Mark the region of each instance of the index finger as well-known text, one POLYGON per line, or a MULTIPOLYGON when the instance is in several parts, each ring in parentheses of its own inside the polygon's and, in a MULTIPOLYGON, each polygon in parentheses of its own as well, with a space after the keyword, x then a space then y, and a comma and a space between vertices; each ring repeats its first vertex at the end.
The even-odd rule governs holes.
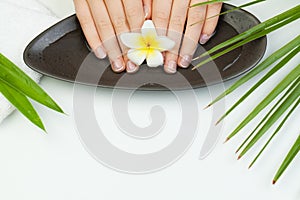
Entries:
POLYGON ((106 53, 102 45, 100 37, 97 30, 87 2, 84 0, 74 0, 74 3, 77 17, 83 30, 84 34, 89 45, 97 57, 102 59, 102 58, 106 57, 106 53))

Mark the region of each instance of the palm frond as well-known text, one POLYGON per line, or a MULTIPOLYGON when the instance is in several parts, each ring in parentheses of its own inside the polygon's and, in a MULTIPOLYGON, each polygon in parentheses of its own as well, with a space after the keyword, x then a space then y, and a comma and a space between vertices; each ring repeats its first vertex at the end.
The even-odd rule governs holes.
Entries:
POLYGON ((280 167, 275 176, 273 180, 273 183, 274 185, 281 176, 299 152, 300 150, 300 135, 299 135, 296 141, 290 150, 280 167))
POLYGON ((251 94, 262 84, 282 68, 293 58, 300 52, 300 46, 299 46, 292 51, 283 59, 276 65, 262 78, 252 87, 230 108, 227 111, 218 121, 217 124, 227 116, 238 106, 251 94))
POLYGON ((50 108, 59 112, 63 113, 62 109, 61 109, 51 97, 34 81, 26 74, 21 70, 13 63, 2 54, 0 52, 0 82, 4 82, 17 90, 27 96, 43 105, 44 105, 50 108))
POLYGON ((40 128, 45 131, 45 128, 39 116, 33 107, 28 98, 30 98, 45 106, 49 107, 49 108, 58 112, 63 113, 63 111, 53 99, 34 81, 26 74, 7 58, 2 54, 0 52, 0 91, 7 99, 9 101, 27 118, 34 124, 40 128))
POLYGON ((286 122, 298 106, 300 102, 300 98, 299 97, 297 101, 287 114, 281 122, 277 128, 271 136, 263 147, 258 154, 254 159, 249 166, 249 168, 253 166, 253 165, 257 160, 269 144, 275 136, 281 129, 286 122))
MULTIPOLYGON (((222 49, 230 46, 234 44, 250 37, 252 37, 257 34, 259 34, 263 31, 267 31, 265 30, 273 27, 272 31, 274 31, 274 26, 275 26, 279 23, 284 23, 284 25, 286 25, 295 20, 300 18, 300 5, 298 5, 284 12, 269 19, 264 22, 261 23, 238 35, 227 40, 214 47, 208 51, 197 57, 194 60, 207 56, 218 51, 222 49), (290 18, 294 18, 291 21, 290 18)), ((275 30, 282 27, 283 26, 278 26, 275 30)), ((198 65, 194 67, 199 67, 202 65, 198 64, 200 65, 198 65)), ((263 35, 263 36, 267 34, 267 33, 263 35)))
POLYGON ((274 105, 269 111, 258 124, 249 135, 239 147, 236 151, 236 153, 240 151, 242 148, 249 140, 255 133, 266 121, 271 116, 275 109, 279 108, 278 107, 286 98, 296 86, 298 83, 299 82, 294 82, 287 90, 282 96, 274 105))
MULTIPOLYGON (((206 20, 216 17, 224 15, 240 9, 254 5, 265 1, 267 0, 257 0, 247 3, 241 5, 234 8, 220 13, 206 18, 202 20, 200 20, 190 25, 191 26, 193 26, 206 20)), ((212 4, 212 2, 210 1, 206 2, 204 2, 196 4, 191 6, 192 7, 200 6, 201 5, 212 4)), ((225 2, 224 0, 223 2, 225 2)))
MULTIPOLYGON (((229 52, 246 44, 252 41, 260 38, 282 27, 289 23, 299 19, 300 15, 299 13, 299 15, 295 15, 284 21, 279 23, 272 27, 253 35, 230 46, 224 50, 220 52, 215 54, 208 58, 204 60, 195 66, 194 65, 193 70, 211 61, 220 57, 229 52)), ((202 55, 198 57, 193 59, 194 60, 196 60, 203 57, 202 55)))
MULTIPOLYGON (((241 153, 239 157, 241 157, 261 138, 277 120, 282 116, 295 101, 299 100, 300 92, 300 80, 298 77, 297 81, 297 85, 286 98, 278 107, 274 112, 268 119, 260 129, 257 133, 247 145, 241 153)), ((294 105, 298 106, 298 102, 294 105)), ((278 85, 282 84, 282 82, 279 84, 278 85)), ((299 64, 299 68, 300 70, 300 66, 299 64)), ((251 112, 250 115, 252 114, 251 112)))
POLYGON ((39 116, 26 96, 25 96, 17 90, 3 82, 0 82, 0 91, 11 103, 13 105, 26 117, 34 124, 40 128, 45 131, 45 128, 39 116))
MULTIPOLYGON (((252 111, 238 126, 227 138, 228 140, 232 138, 234 136, 245 126, 253 119, 266 107, 291 84, 300 76, 300 64, 292 70, 265 98, 255 107, 252 111)), ((300 85, 298 89, 298 87, 296 87, 295 91, 290 94, 294 99, 294 95, 296 95, 295 98, 298 98, 300 94, 300 85)))
POLYGON ((264 60, 252 70, 240 79, 233 84, 232 86, 227 89, 214 100, 208 105, 210 106, 217 102, 223 98, 227 95, 231 93, 236 89, 266 69, 271 65, 287 54, 299 45, 300 41, 300 35, 297 36, 297 37, 288 43, 272 54, 267 58, 264 60))
MULTIPOLYGON (((229 140, 241 131, 251 121, 258 116, 260 112, 268 108, 271 103, 275 102, 264 117, 255 127, 238 148, 236 152, 240 152, 239 158, 243 156, 256 145, 259 140, 268 132, 270 128, 274 126, 276 122, 279 122, 275 130, 271 135, 250 164, 249 168, 255 163, 274 138, 280 131, 291 116, 299 106, 300 102, 300 64, 292 69, 270 92, 245 118, 231 133, 226 139, 229 140), (277 100, 278 96, 282 96, 277 100)), ((300 52, 300 34, 266 58, 251 71, 237 81, 209 104, 208 107, 214 104, 240 87, 254 77, 271 67, 267 73, 256 83, 221 116, 217 123, 224 119, 257 89, 271 77, 281 69, 293 58, 300 52)), ((211 55, 211 57, 206 58, 194 67, 199 67, 237 48, 279 29, 292 22, 300 18, 300 4, 259 24, 244 32, 214 47, 205 53, 194 59, 195 60, 211 55)), ((275 175, 273 183, 275 183, 284 172, 300 150, 300 135, 289 152, 275 175)))

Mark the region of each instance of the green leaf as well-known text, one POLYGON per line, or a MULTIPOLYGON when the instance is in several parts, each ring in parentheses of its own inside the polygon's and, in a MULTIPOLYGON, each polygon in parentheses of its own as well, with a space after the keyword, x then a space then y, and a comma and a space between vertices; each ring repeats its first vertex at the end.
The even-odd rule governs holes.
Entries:
POLYGON ((0 82, 0 91, 12 104, 13 105, 26 117, 34 124, 40 128, 45 131, 44 125, 43 124, 40 118, 30 102, 24 95, 17 90, 3 82, 0 82))
POLYGON ((293 90, 298 84, 299 79, 292 84, 288 88, 287 90, 282 96, 269 111, 259 123, 253 130, 249 135, 239 147, 236 151, 236 153, 245 145, 254 134, 269 118, 275 109, 279 108, 278 107, 287 97, 293 90))
POLYGON ((10 61, 2 54, 0 52, 0 82, 5 82, 5 83, 21 93, 25 96, 27 96, 36 101, 50 108, 59 112, 63 113, 62 109, 61 109, 49 95, 35 82, 26 74, 10 61))
POLYGON ((290 164, 299 152, 300 150, 300 135, 299 135, 296 141, 290 150, 282 163, 273 180, 273 183, 274 185, 285 171, 290 164))
POLYGON ((252 87, 234 104, 231 108, 227 110, 225 114, 218 120, 217 124, 227 116, 239 105, 251 94, 262 84, 283 67, 296 55, 300 52, 300 46, 299 46, 291 52, 283 59, 276 65, 262 78, 252 87))
MULTIPOLYGON (((297 87, 295 88, 285 100, 276 110, 269 118, 264 125, 257 133, 254 137, 244 149, 241 153, 239 157, 242 157, 247 152, 248 152, 251 147, 266 133, 269 129, 285 112, 298 98, 299 100, 300 92, 300 79, 299 79, 297 87)), ((299 72, 298 77, 300 74, 300 69, 299 72)))
POLYGON ((270 103, 289 85, 300 75, 300 64, 292 70, 273 90, 267 95, 267 97, 263 99, 258 106, 256 106, 252 112, 242 121, 239 125, 228 137, 228 139, 232 138, 235 135, 245 126, 261 111, 270 103))
MULTIPOLYGON (((300 13, 295 15, 273 26, 246 38, 246 39, 240 41, 222 51, 213 55, 199 63, 191 69, 193 70, 215 59, 216 59, 229 52, 250 42, 260 38, 290 23, 294 21, 300 17, 300 13)), ((203 54, 198 57, 197 57, 192 60, 196 60, 202 57, 203 57, 204 54, 203 54)))
MULTIPOLYGON (((257 0, 250 2, 234 8, 220 13, 206 18, 197 22, 194 23, 189 26, 191 26, 195 25, 209 19, 220 16, 227 14, 232 12, 246 7, 251 6, 255 4, 260 3, 265 1, 267 0, 257 0)), ((202 2, 204 3, 199 3, 202 4, 207 4, 207 2, 202 2)), ((191 6, 193 7, 198 6, 197 3, 195 6, 191 6)), ((209 4, 211 4, 210 1, 209 4)))
POLYGON ((258 65, 252 70, 240 79, 237 81, 230 87, 221 94, 208 105, 210 106, 217 102, 221 99, 225 97, 227 95, 231 93, 236 89, 264 70, 279 59, 284 56, 299 45, 300 41, 300 35, 298 35, 298 36, 287 44, 282 47, 271 55, 258 65))
POLYGON ((286 20, 294 15, 295 15, 299 14, 300 10, 300 5, 298 5, 284 12, 269 19, 264 22, 261 23, 238 35, 229 39, 222 43, 214 47, 208 51, 201 55, 201 57, 211 54, 223 48, 234 44, 235 43, 252 36, 252 35, 264 30, 269 27, 272 26, 276 25, 278 23, 286 20))
POLYGON ((295 110, 299 105, 300 103, 300 98, 298 98, 297 102, 295 104, 292 108, 284 118, 281 122, 277 128, 266 143, 255 158, 254 159, 250 165, 249 168, 252 167, 257 160, 269 144, 271 141, 275 136, 281 129, 286 122, 290 116, 295 110))

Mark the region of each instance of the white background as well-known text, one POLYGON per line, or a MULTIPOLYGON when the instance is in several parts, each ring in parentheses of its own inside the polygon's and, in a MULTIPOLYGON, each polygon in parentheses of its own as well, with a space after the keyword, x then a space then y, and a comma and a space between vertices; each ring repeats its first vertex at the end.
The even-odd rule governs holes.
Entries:
MULTIPOLYGON (((300 113, 299 108, 288 123, 252 169, 248 171, 247 166, 258 150, 257 146, 252 150, 241 160, 237 162, 235 153, 236 147, 244 140, 244 135, 250 131, 254 123, 247 127, 235 138, 227 144, 221 144, 227 135, 271 88, 286 74, 288 70, 283 70, 257 92, 231 115, 226 120, 221 139, 212 153, 204 160, 198 160, 199 153, 207 130, 211 114, 209 110, 204 111, 200 110, 199 134, 196 140, 184 157, 167 169, 153 174, 143 175, 135 175, 121 174, 103 166, 93 159, 83 147, 77 134, 73 114, 73 85, 68 83, 44 77, 41 83, 42 87, 58 102, 68 115, 61 115, 35 104, 36 107, 46 126, 48 134, 42 132, 26 120, 20 113, 16 112, 6 119, 0 128, 0 200, 21 200, 61 200, 104 199, 108 200, 125 199, 137 200, 170 199, 178 200, 187 199, 191 200, 206 199, 230 199, 234 200, 245 199, 283 199, 295 200, 300 198, 300 173, 299 168, 300 162, 299 155, 275 187, 271 183, 272 179, 281 162, 298 135, 300 113)), ((176 99, 169 94, 137 92, 133 97, 130 107, 130 114, 134 122, 141 125, 149 123, 148 112, 152 105, 161 104, 165 108, 169 122, 176 122, 179 111, 176 99)), ((135 152, 154 151, 167 145, 172 137, 170 133, 175 127, 167 127, 160 139, 154 139, 144 146, 134 141, 116 136, 117 131, 112 131, 106 134, 115 144, 126 150, 135 152)), ((264 20, 297 4, 298 0, 290 1, 271 0, 267 2, 247 9, 256 15, 260 20, 264 20)), ((97 102, 95 106, 99 119, 106 120, 104 129, 117 130, 111 116, 110 99, 112 91, 108 89, 99 89, 96 96, 97 102)), ((268 36, 268 45, 266 56, 300 33, 300 25, 299 21, 268 36)), ((73 13, 72 1, 43 0, 44 4, 61 18, 73 13)), ((225 99, 228 107, 259 78, 259 76, 225 99)), ((199 100, 199 107, 203 107, 211 100, 207 89, 196 89, 199 100)), ((289 69, 300 62, 299 56, 287 65, 289 69)), ((244 1, 232 1, 241 5, 244 1)), ((234 82, 226 82, 226 87, 234 82)))

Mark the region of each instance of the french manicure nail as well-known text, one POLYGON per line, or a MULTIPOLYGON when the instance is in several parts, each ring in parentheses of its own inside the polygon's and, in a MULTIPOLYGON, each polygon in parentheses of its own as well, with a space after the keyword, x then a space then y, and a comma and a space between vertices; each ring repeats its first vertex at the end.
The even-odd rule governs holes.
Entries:
POLYGON ((112 62, 113 69, 115 72, 119 72, 123 71, 123 63, 120 59, 116 59, 116 60, 112 62))
POLYGON ((95 52, 96 57, 98 57, 100 59, 104 59, 107 55, 103 48, 100 46, 95 50, 94 54, 95 52))
POLYGON ((169 61, 166 67, 166 72, 169 73, 176 73, 176 71, 177 63, 175 61, 171 60, 172 61, 169 61))
POLYGON ((185 55, 181 57, 180 63, 179 63, 181 67, 185 68, 189 67, 189 66, 191 62, 191 58, 192 60, 191 56, 187 55, 185 55))
POLYGON ((201 34, 200 40, 200 44, 204 44, 210 39, 212 35, 203 34, 202 36, 201 34))
POLYGON ((150 11, 148 6, 145 5, 144 7, 145 19, 147 19, 149 15, 149 11, 150 11))
POLYGON ((127 68, 126 68, 128 73, 133 73, 137 71, 138 70, 138 66, 132 62, 130 61, 128 61, 127 64, 127 68))

